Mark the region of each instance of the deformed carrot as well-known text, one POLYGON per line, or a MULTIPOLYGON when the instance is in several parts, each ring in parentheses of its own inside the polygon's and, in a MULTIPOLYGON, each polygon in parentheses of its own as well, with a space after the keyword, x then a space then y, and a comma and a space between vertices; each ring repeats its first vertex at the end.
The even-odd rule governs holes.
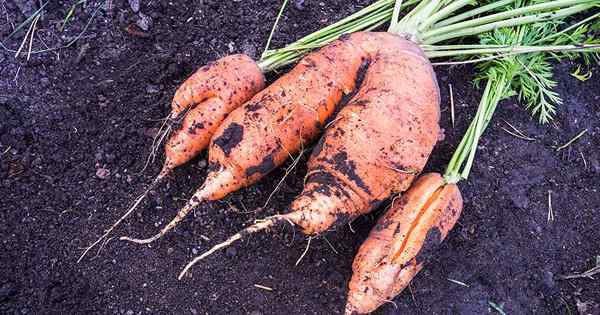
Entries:
POLYGON ((462 197, 456 184, 446 184, 442 176, 436 173, 429 173, 421 176, 406 193, 392 203, 389 210, 380 218, 359 250, 353 263, 353 275, 349 284, 346 314, 362 314, 371 312, 401 292, 422 268, 424 264, 455 224, 462 210, 462 197))
POLYGON ((357 33, 343 39, 368 54, 370 63, 359 91, 339 113, 320 141, 316 146, 308 163, 308 172, 303 192, 292 202, 289 213, 270 217, 261 222, 249 227, 195 259, 183 270, 182 275, 197 261, 247 235, 284 222, 290 222, 299 226, 305 234, 319 234, 368 212, 393 194, 407 189, 416 175, 422 170, 437 139, 439 128, 439 91, 431 64, 416 45, 398 36, 387 33, 357 33))
POLYGON ((265 80, 263 73, 254 60, 244 54, 236 54, 227 56, 200 68, 181 85, 176 92, 172 102, 171 120, 176 121, 185 114, 181 128, 173 135, 165 148, 166 156, 163 171, 172 169, 187 162, 208 146, 211 137, 228 114, 250 99, 258 92, 264 88, 265 80))
POLYGON ((317 136, 325 123, 335 110, 344 94, 350 93, 355 87, 359 69, 368 56, 350 41, 339 40, 323 48, 304 57, 292 71, 281 77, 270 86, 253 97, 250 101, 230 114, 214 134, 209 149, 209 171, 204 184, 170 223, 165 226, 156 236, 142 240, 125 237, 121 239, 141 243, 149 243, 161 237, 180 222, 186 214, 203 201, 220 199, 232 192, 256 182, 285 161, 288 157, 317 136))

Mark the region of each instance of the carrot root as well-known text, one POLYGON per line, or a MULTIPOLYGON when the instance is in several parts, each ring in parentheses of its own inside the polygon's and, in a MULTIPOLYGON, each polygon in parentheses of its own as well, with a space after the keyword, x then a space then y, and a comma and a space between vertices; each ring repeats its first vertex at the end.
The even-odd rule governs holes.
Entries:
POLYGON ((178 224, 182 221, 187 214, 197 206, 205 200, 195 197, 193 197, 178 213, 174 219, 173 219, 155 235, 149 238, 144 239, 140 239, 132 238, 125 236, 120 237, 120 240, 127 241, 139 244, 146 244, 151 243, 157 240, 163 236, 171 230, 178 224))
POLYGON ((170 132, 172 128, 172 123, 169 117, 166 117, 160 127, 157 133, 153 139, 149 154, 143 169, 139 172, 141 173, 144 172, 147 167, 150 163, 154 162, 158 149, 164 140, 170 132))
POLYGON ((271 228, 284 221, 289 221, 286 215, 275 215, 265 219, 246 228, 235 234, 225 241, 214 246, 209 250, 202 254, 196 257, 186 265, 179 275, 178 278, 180 281, 190 268, 200 261, 220 250, 221 250, 230 246, 235 242, 247 236, 258 232, 264 230, 271 228))
POLYGON ((159 174, 142 194, 137 198, 129 209, 125 212, 123 216, 116 221, 106 230, 104 234, 93 243, 85 249, 76 262, 78 263, 86 256, 89 251, 103 240, 107 238, 110 233, 126 219, 128 218, 147 196, 151 190, 155 189, 158 184, 162 182, 171 171, 172 170, 165 165, 159 174))

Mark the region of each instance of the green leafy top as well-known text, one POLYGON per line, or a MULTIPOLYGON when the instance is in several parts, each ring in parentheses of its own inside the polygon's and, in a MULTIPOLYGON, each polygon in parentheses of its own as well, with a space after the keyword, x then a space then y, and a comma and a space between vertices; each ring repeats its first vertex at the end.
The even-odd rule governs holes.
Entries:
MULTIPOLYGON (((497 77, 500 71, 510 83, 510 89, 501 97, 504 99, 518 94, 519 99, 533 115, 537 117, 540 123, 549 123, 556 112, 556 106, 562 104, 562 100, 554 89, 557 84, 553 79, 552 62, 566 58, 573 59, 581 55, 587 64, 590 60, 591 53, 577 53, 567 50, 559 52, 540 52, 508 56, 504 58, 491 60, 479 64, 480 73, 476 78, 476 82, 493 77, 497 77)), ((561 21, 549 21, 549 22, 524 25, 518 27, 498 29, 480 36, 481 43, 485 45, 514 46, 535 46, 590 45, 598 44, 598 40, 587 36, 589 26, 584 23, 561 31, 560 27, 565 24, 561 21)))

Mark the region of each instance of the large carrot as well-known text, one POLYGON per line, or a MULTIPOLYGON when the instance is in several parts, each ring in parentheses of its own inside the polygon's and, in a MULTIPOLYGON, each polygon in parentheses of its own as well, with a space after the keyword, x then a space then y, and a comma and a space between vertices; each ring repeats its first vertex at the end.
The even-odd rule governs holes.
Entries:
POLYGON ((299 226, 305 234, 322 233, 357 216, 368 212, 393 194, 407 189, 416 175, 422 170, 436 141, 439 130, 439 92, 432 66, 417 45, 398 36, 387 33, 357 33, 346 37, 341 42, 364 52, 370 61, 363 83, 358 92, 340 112, 315 148, 308 164, 308 173, 303 193, 292 202, 289 213, 270 217, 259 223, 249 227, 195 259, 183 270, 182 275, 197 261, 247 235, 284 222, 290 222, 299 226))
POLYGON ((461 194, 456 184, 447 184, 441 175, 433 173, 420 176, 410 189, 393 202, 389 210, 380 218, 359 250, 353 263, 353 275, 349 284, 346 314, 362 314, 371 312, 400 293, 420 270, 458 220, 463 206, 461 194))

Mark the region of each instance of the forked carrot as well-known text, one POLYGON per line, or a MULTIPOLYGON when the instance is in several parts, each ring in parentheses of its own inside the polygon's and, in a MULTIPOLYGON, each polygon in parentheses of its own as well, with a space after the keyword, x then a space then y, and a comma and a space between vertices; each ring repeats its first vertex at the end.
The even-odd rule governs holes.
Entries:
POLYGON ((340 112, 315 148, 308 164, 308 172, 303 192, 292 202, 289 213, 272 216, 257 224, 249 227, 195 259, 185 267, 180 277, 195 263, 220 249, 249 234, 286 222, 296 224, 306 235, 322 233, 370 211, 393 194, 407 189, 416 175, 422 170, 436 142, 439 129, 439 90, 431 65, 418 46, 398 36, 387 33, 357 33, 346 37, 341 41, 364 53, 365 58, 370 61, 363 83, 358 92, 340 112))

